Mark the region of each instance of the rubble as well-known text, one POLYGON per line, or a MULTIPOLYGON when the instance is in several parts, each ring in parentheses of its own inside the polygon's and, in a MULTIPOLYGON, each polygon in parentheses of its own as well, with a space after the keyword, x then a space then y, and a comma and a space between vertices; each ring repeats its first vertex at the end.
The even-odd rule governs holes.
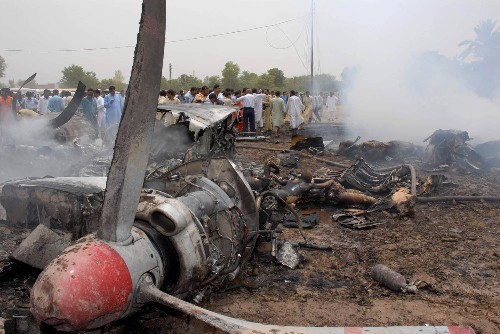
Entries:
MULTIPOLYGON (((455 280, 480 279, 488 286, 495 286, 495 264, 483 263, 478 267, 472 262, 496 259, 499 254, 479 254, 472 243, 478 230, 464 224, 470 234, 452 242, 469 242, 453 249, 435 245, 435 235, 448 242, 440 233, 443 226, 472 213, 461 208, 449 217, 438 213, 429 218, 415 208, 419 201, 415 168, 411 164, 375 169, 360 159, 351 164, 328 161, 343 170, 329 171, 308 167, 323 160, 299 161, 303 154, 292 156, 292 163, 267 158, 261 165, 255 163, 246 175, 226 156, 235 154, 231 108, 184 107, 164 107, 158 124, 146 111, 154 109, 156 83, 150 85, 146 79, 161 72, 157 67, 163 54, 164 40, 152 34, 147 23, 164 21, 164 1, 151 1, 144 6, 138 43, 153 44, 148 50, 149 61, 136 56, 131 81, 136 83, 127 97, 129 106, 118 131, 117 146, 108 173, 104 163, 96 165, 96 173, 107 173, 109 177, 40 178, 11 181, 3 187, 0 199, 6 210, 9 225, 35 229, 12 254, 12 258, 43 270, 33 285, 30 304, 32 314, 45 325, 67 331, 85 331, 103 327, 106 332, 120 331, 124 317, 131 316, 145 328, 155 320, 161 322, 177 315, 171 309, 180 311, 183 331, 202 332, 299 331, 305 333, 350 331, 349 327, 332 327, 332 309, 340 313, 355 304, 356 310, 346 316, 384 326, 413 319, 380 320, 366 307, 375 296, 383 301, 382 310, 391 302, 382 294, 370 294, 364 283, 367 275, 361 268, 389 259, 392 267, 404 261, 405 267, 418 264, 437 267, 440 278, 455 287, 455 280), (221 310, 212 297, 230 283, 253 270, 260 270, 260 275, 273 274, 268 289, 285 300, 273 297, 263 302, 277 304, 281 313, 286 306, 287 314, 299 309, 301 318, 311 309, 315 328, 291 326, 266 325, 233 318, 190 304, 186 300, 221 310), (333 215, 338 219, 348 217, 356 228, 372 227, 364 216, 371 215, 372 222, 388 221, 377 230, 351 231, 322 220, 306 236, 300 211, 306 206, 331 210, 345 209, 349 211, 333 215), (297 246, 318 252, 304 260, 312 270, 284 278, 283 267, 272 266, 268 258, 274 256, 295 273, 302 268, 297 246), (304 241, 295 243, 296 233, 278 229, 287 210, 293 215, 304 241), (144 320, 137 311, 146 309, 149 302, 169 307, 169 314, 144 320), (182 143, 170 150, 160 143, 171 133, 185 135, 182 143), (258 240, 271 235, 271 254, 254 253, 258 240), (339 304, 331 304, 338 295, 348 296, 339 304), (150 151, 148 141, 156 138, 158 146, 150 151), (436 260, 435 254, 449 252, 450 256, 436 260), (303 308, 308 299, 318 301, 303 308), (421 228, 421 219, 432 222, 421 228), (436 218, 447 220, 436 224, 431 221, 436 218), (358 318, 369 312, 370 320, 358 318), (138 140, 131 145, 130 136, 138 140), (356 304, 345 300, 362 300, 356 304), (286 169, 296 165, 297 170, 286 169)), ((373 267, 371 277, 395 291, 415 292, 417 284, 408 284, 402 275, 380 264, 373 267)), ((376 161, 397 159, 404 145, 369 142, 359 147, 362 156, 376 161)), ((461 299, 488 319, 486 325, 491 327, 490 306, 482 308, 488 293, 467 290, 471 297, 461 299)), ((368 328, 369 332, 452 332, 448 327, 368 328)), ((226 300, 225 308, 235 305, 246 313, 249 299, 256 299, 255 305, 262 309, 261 290, 250 298, 235 291, 237 303, 226 300)), ((455 159, 464 148, 431 140, 442 158, 447 148, 455 159)), ((27 316, 3 313, 17 330, 28 329, 27 316)), ((430 176, 421 193, 439 192, 442 178, 430 176)), ((452 199, 499 200, 494 196, 457 196, 452 199)), ((271 309, 258 313, 256 321, 268 321, 271 309)), ((492 233, 480 241, 495 246, 496 234, 492 233)), ((481 223, 495 225, 496 208, 488 208, 491 221, 481 223)), ((418 307, 400 299, 397 308, 418 307)), ((439 299, 436 307, 422 298, 422 305, 442 310, 439 299)), ((23 281, 23 295, 31 287, 30 278, 23 281)), ((454 305, 461 295, 456 293, 450 303, 454 305)), ((9 262, 2 274, 14 267, 9 262)), ((74 148, 83 151, 85 147, 75 144, 74 148)), ((143 44, 135 52, 145 52, 143 44)), ((422 198, 430 201, 445 197, 422 198)), ((423 311, 420 317, 432 317, 423 311)), ((349 153, 355 143, 347 145, 349 153)))
POLYGON ((484 165, 484 160, 482 156, 473 150, 473 148, 466 143, 471 140, 467 131, 455 130, 440 130, 435 131, 434 133, 424 140, 424 142, 429 142, 425 152, 425 161, 432 166, 445 165, 443 164, 453 165, 464 170, 471 172, 476 172, 482 169, 484 165))

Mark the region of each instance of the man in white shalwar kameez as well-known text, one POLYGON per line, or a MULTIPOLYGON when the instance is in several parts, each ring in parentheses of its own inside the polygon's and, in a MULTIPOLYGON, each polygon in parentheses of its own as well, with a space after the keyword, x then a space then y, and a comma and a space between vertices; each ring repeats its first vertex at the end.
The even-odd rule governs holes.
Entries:
POLYGON ((254 96, 255 106, 254 104, 255 122, 255 126, 258 133, 262 132, 263 122, 263 100, 267 95, 257 91, 257 89, 252 89, 252 91, 254 96))
POLYGON ((304 107, 300 99, 296 94, 296 92, 292 90, 286 106, 286 111, 290 118, 290 125, 292 132, 292 136, 296 135, 299 127, 304 121, 302 114, 304 107))
POLYGON ((338 97, 333 94, 335 93, 331 92, 330 91, 330 95, 327 98, 326 103, 328 112, 331 114, 331 118, 334 119, 335 117, 335 111, 338 100, 338 97))

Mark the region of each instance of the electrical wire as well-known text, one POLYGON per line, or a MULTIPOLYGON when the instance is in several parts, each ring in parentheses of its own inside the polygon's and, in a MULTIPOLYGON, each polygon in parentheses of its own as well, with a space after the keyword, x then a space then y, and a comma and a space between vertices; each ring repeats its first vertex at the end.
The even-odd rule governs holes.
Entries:
POLYGON ((288 37, 280 27, 279 26, 277 27, 269 27, 266 31, 266 41, 271 48, 282 50, 288 49, 294 46, 298 41, 302 35, 304 31, 304 29, 300 32, 296 40, 295 41, 290 43, 291 44, 285 47, 279 47, 275 46, 269 41, 269 37, 268 34, 270 29, 273 28, 278 28, 288 39, 288 37))
MULTIPOLYGON (((274 27, 278 28, 281 31, 283 35, 287 38, 290 43, 290 44, 288 47, 284 48, 275 48, 278 49, 287 49, 293 46, 294 49, 296 53, 304 68, 307 70, 307 67, 306 67, 304 62, 298 51, 298 50, 295 44, 297 43, 301 36, 304 30, 300 33, 298 38, 293 42, 291 39, 279 25, 274 27)), ((267 33, 267 31, 266 34, 266 40, 269 46, 274 47, 269 43, 267 33)))
MULTIPOLYGON (((302 19, 308 15, 305 15, 273 24, 243 29, 227 32, 213 34, 182 39, 168 41, 167 39, 164 44, 177 43, 197 40, 217 37, 235 34, 252 31, 270 28, 273 27, 279 27, 279 25, 295 21, 302 19)), ((0 50, 6 52, 21 52, 40 53, 63 52, 73 52, 88 51, 109 50, 113 49, 134 48, 135 44, 133 45, 112 46, 108 47, 89 48, 71 49, 59 49, 50 51, 46 51, 34 52, 29 50, 21 49, 6 49, 0 50)))

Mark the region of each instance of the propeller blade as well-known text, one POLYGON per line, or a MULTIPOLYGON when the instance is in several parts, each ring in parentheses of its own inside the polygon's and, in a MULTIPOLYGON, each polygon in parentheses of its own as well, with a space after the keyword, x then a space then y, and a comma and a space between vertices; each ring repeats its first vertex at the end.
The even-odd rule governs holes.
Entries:
POLYGON ((72 99, 66 108, 55 118, 51 121, 51 125, 53 128, 57 128, 63 125, 69 121, 74 115, 79 107, 81 102, 85 95, 86 85, 79 81, 78 84, 77 89, 72 99))
POLYGON ((24 86, 30 82, 36 77, 37 73, 35 73, 26 79, 20 87, 15 96, 11 107, 14 115, 17 119, 17 112, 16 108, 17 106, 17 102, 22 93, 21 90, 24 86))
POLYGON ((108 241, 124 243, 131 238, 131 230, 138 205, 148 160, 154 127, 158 93, 160 85, 162 71, 165 39, 166 5, 166 0, 143 0, 142 14, 132 70, 125 101, 125 106, 115 143, 114 154, 108 175, 104 201, 99 223, 98 237, 108 241))

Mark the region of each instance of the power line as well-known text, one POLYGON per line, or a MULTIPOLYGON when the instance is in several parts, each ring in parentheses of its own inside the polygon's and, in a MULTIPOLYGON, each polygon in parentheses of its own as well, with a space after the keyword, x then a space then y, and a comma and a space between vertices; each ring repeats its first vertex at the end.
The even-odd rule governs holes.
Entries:
MULTIPOLYGON (((213 34, 182 39, 168 41, 167 39, 164 44, 184 42, 217 37, 235 34, 252 31, 270 28, 273 27, 279 27, 279 25, 299 20, 307 16, 307 15, 298 17, 273 24, 243 29, 227 32, 213 34)), ((29 50, 19 49, 4 49, 1 51, 8 52, 23 52, 40 53, 63 52, 95 51, 102 50, 120 49, 127 48, 134 48, 135 44, 133 45, 114 46, 108 47, 89 48, 71 49, 60 49, 49 51, 44 51, 34 52, 29 50)))

